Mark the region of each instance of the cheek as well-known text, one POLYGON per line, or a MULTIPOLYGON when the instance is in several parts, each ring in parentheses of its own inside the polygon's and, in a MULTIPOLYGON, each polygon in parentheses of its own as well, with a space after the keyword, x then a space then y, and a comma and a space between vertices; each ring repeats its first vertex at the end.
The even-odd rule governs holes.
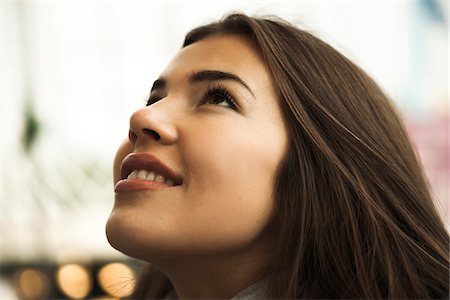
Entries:
POLYGON ((214 130, 210 128, 200 136, 194 137, 184 148, 189 171, 189 180, 186 192, 186 205, 190 205, 187 210, 192 213, 200 226, 196 229, 202 232, 205 236, 220 237, 222 243, 233 241, 237 243, 252 240, 258 237, 269 224, 273 216, 274 205, 272 197, 275 176, 280 162, 284 155, 285 143, 283 136, 278 136, 276 130, 274 133, 252 129, 252 134, 247 130, 222 126, 228 130, 214 130))
POLYGON ((231 124, 221 124, 217 122, 214 126, 203 126, 202 134, 192 135, 180 146, 184 155, 184 161, 189 172, 189 184, 198 184, 197 188, 225 189, 235 186, 240 186, 239 192, 255 193, 261 190, 265 192, 272 190, 276 172, 284 156, 287 145, 287 135, 283 127, 272 126, 273 123, 263 128, 260 124, 268 123, 254 121, 249 124, 231 124))

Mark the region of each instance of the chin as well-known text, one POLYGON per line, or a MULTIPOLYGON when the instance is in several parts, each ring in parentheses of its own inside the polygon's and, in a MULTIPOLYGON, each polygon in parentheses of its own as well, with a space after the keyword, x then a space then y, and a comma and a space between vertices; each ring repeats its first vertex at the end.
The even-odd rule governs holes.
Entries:
POLYGON ((118 225, 113 215, 111 215, 108 220, 106 224, 106 236, 108 241, 111 246, 117 250, 126 254, 123 249, 124 244, 126 244, 126 240, 121 232, 123 230, 120 225, 118 225))
POLYGON ((125 221, 112 213, 106 224, 106 236, 109 243, 113 248, 121 252, 126 255, 139 259, 142 259, 142 250, 140 251, 142 248, 137 245, 136 244, 138 237, 132 234, 133 231, 130 223, 125 221))
POLYGON ((109 243, 113 248, 128 256, 149 262, 157 261, 166 257, 168 254, 174 252, 166 246, 171 243, 166 243, 159 237, 155 235, 150 235, 149 237, 150 232, 147 232, 147 236, 144 235, 142 228, 139 228, 136 223, 130 222, 130 218, 125 218, 119 214, 112 213, 106 224, 106 236, 109 243))

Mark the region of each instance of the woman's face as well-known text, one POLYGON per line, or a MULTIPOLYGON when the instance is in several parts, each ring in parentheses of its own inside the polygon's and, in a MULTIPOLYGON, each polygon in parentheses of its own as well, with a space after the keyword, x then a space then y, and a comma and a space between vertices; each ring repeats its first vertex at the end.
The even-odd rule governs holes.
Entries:
POLYGON ((182 49, 175 57, 153 85, 149 105, 134 112, 131 117, 129 138, 120 146, 114 162, 115 204, 107 224, 107 236, 112 246, 128 255, 150 261, 156 257, 164 258, 175 255, 222 254, 262 245, 270 237, 269 232, 274 219, 274 201, 272 194, 277 170, 284 156, 288 143, 287 131, 269 74, 259 55, 248 41, 241 37, 233 35, 218 35, 204 39, 182 49))

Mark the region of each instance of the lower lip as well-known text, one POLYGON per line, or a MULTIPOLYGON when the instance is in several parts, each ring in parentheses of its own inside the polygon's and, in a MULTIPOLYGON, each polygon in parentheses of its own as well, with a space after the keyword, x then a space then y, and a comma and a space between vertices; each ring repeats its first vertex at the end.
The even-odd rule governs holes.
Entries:
POLYGON ((137 191, 146 190, 159 190, 168 188, 173 187, 164 183, 139 179, 125 179, 118 181, 115 186, 115 192, 118 193, 137 191))

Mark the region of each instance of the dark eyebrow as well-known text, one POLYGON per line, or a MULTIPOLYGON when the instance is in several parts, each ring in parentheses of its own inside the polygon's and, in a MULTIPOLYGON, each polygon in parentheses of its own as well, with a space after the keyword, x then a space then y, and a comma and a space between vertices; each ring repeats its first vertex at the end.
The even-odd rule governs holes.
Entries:
POLYGON ((201 71, 197 71, 192 73, 188 78, 189 82, 191 83, 203 81, 210 81, 227 80, 231 80, 237 82, 243 86, 255 97, 254 93, 248 85, 241 78, 236 75, 232 73, 216 70, 203 70, 201 71))
MULTIPOLYGON (((255 97, 254 93, 248 85, 241 78, 236 75, 232 73, 222 71, 214 70, 203 70, 194 72, 188 77, 188 81, 191 83, 205 81, 231 80, 237 82, 243 86, 255 97)), ((151 92, 158 89, 165 88, 166 84, 166 79, 162 77, 153 82, 151 92)))

